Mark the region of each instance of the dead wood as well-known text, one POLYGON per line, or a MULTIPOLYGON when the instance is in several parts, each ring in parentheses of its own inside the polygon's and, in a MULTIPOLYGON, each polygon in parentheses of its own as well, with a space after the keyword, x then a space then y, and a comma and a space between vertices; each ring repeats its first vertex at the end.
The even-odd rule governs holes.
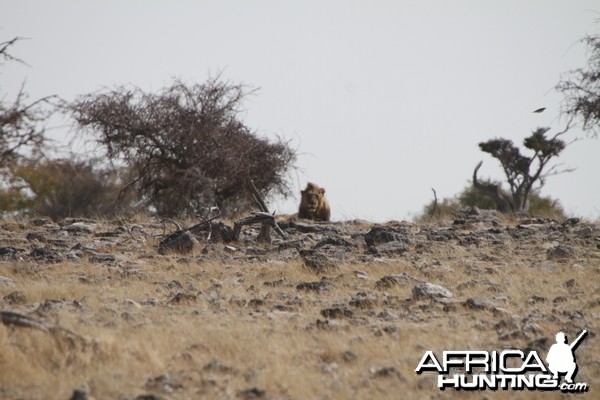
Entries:
POLYGON ((47 333, 50 332, 51 327, 40 321, 32 318, 23 314, 18 313, 11 311, 0 311, 0 320, 4 325, 9 326, 23 327, 37 329, 43 331, 47 333))

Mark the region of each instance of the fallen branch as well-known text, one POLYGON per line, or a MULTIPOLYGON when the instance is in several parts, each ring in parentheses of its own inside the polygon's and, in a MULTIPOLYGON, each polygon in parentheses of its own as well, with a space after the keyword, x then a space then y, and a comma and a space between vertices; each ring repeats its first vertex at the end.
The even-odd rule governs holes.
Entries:
POLYGON ((253 216, 248 217, 235 221, 234 225, 233 236, 233 241, 239 241, 242 226, 247 225, 251 225, 259 223, 262 225, 261 230, 257 239, 260 242, 270 242, 270 228, 272 227, 283 239, 287 239, 287 235, 283 232, 275 220, 275 216, 265 212, 253 212, 253 216))
POLYGON ((11 326, 23 327, 37 329, 49 333, 51 328, 51 327, 40 321, 32 318, 23 314, 18 313, 10 311, 0 311, 0 320, 4 325, 11 326))
POLYGON ((287 239, 287 235, 283 231, 276 222, 274 214, 271 214, 256 187, 252 178, 250 181, 250 187, 254 199, 259 206, 260 212, 253 212, 253 216, 238 220, 234 223, 233 238, 234 241, 239 241, 239 234, 240 236, 242 226, 260 223, 261 225, 261 230, 257 238, 257 241, 263 243, 271 243, 270 231, 272 227, 283 239, 287 239))

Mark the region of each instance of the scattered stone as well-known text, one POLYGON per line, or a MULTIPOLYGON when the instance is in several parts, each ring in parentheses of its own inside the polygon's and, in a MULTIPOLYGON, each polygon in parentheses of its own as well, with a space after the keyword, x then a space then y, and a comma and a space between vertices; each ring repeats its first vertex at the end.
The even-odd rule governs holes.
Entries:
POLYGON ((45 236, 41 233, 37 232, 31 232, 26 235, 26 239, 31 242, 32 241, 34 241, 45 242, 46 240, 45 236))
POLYGON ((380 289, 386 289, 398 286, 404 286, 410 283, 421 282, 404 272, 403 273, 387 275, 378 280, 375 284, 375 288, 380 289))
POLYGON ((65 231, 70 233, 83 234, 90 234, 94 233, 96 227, 92 224, 88 224, 80 222, 77 222, 62 228, 65 231))
POLYGON ((155 394, 145 394, 141 395, 139 395, 133 400, 168 400, 163 397, 155 394))
POLYGON ((439 285, 434 284, 427 282, 413 287, 412 294, 414 299, 448 299, 453 297, 452 292, 445 288, 439 285))
POLYGON ((568 301, 568 299, 564 296, 558 296, 553 299, 553 304, 557 304, 562 303, 568 301))
POLYGON ((225 374, 230 374, 235 372, 234 368, 227 365, 221 363, 217 360, 213 359, 203 367, 203 371, 208 371, 225 374))
POLYGON ((230 304, 235 305, 239 307, 245 307, 248 303, 246 299, 242 297, 238 296, 232 296, 229 301, 230 304))
POLYGON ((3 297, 4 302, 10 305, 17 305, 26 304, 27 302, 27 298, 25 294, 21 291, 15 291, 8 294, 3 297))
POLYGON ((317 273, 325 273, 337 269, 336 263, 324 254, 311 250, 301 250, 300 253, 305 266, 317 273))
POLYGON ((544 303, 548 300, 544 297, 542 296, 533 295, 527 299, 527 302, 530 304, 544 303))
POLYGON ((0 247, 0 258, 1 258, 8 261, 9 260, 14 260, 17 258, 17 254, 20 252, 24 252, 27 250, 17 248, 15 247, 10 246, 8 247, 0 247))
POLYGON ((159 245, 158 250, 159 254, 165 254, 173 252, 184 254, 192 252, 196 247, 199 243, 198 241, 192 233, 186 230, 187 231, 178 231, 171 234, 161 241, 159 245))
POLYGON ((399 377, 400 375, 398 371, 397 371, 395 367, 388 367, 376 368, 372 367, 371 369, 371 373, 374 378, 380 378, 399 377))
POLYGON ((176 390, 180 390, 185 388, 182 382, 182 376, 176 374, 174 375, 161 375, 154 377, 148 378, 144 386, 147 390, 159 390, 163 392, 170 393, 174 392, 176 390))
POLYGON ((289 284, 288 283, 288 281, 284 278, 282 278, 277 280, 271 281, 266 281, 263 283, 265 286, 272 287, 277 287, 285 285, 289 284))
POLYGON ((368 279, 368 275, 367 273, 363 271, 357 270, 358 271, 354 271, 356 277, 360 279, 368 279))
POLYGON ((258 298, 253 298, 248 302, 248 306, 252 308, 258 308, 264 306, 266 303, 264 299, 258 298))
POLYGON ((565 288, 570 289, 575 288, 577 285, 577 281, 576 283, 575 279, 568 279, 564 284, 565 288))
POLYGON ((11 287, 15 285, 15 281, 12 279, 7 277, 1 276, 0 277, 0 287, 11 287))
POLYGON ((393 242, 388 242, 381 245, 377 247, 369 247, 369 252, 375 254, 379 254, 390 257, 401 255, 405 254, 409 250, 408 246, 402 242, 398 241, 391 241, 393 242))
POLYGON ((575 256, 575 250, 571 246, 561 244, 549 249, 547 252, 547 260, 565 260, 571 258, 575 256))
POLYGON ((394 321, 399 320, 399 316, 388 309, 386 309, 377 314, 377 318, 378 318, 385 321, 394 321))
POLYGON ((354 362, 357 358, 358 356, 353 352, 349 350, 347 350, 342 353, 342 359, 346 362, 354 362))
POLYGON ((39 262, 56 263, 62 262, 65 257, 60 253, 56 251, 49 248, 43 247, 37 247, 32 250, 29 254, 29 256, 39 262))
POLYGON ((118 259, 117 258, 114 254, 110 254, 93 252, 89 252, 89 261, 92 262, 101 263, 110 262, 114 262, 118 259))
POLYGON ((381 244, 399 240, 397 234, 392 231, 388 228, 380 227, 373 227, 364 237, 365 241, 368 247, 373 247, 381 244))
POLYGON ((238 392, 238 398, 242 399, 243 400, 250 400, 261 399, 265 398, 266 392, 265 390, 256 387, 252 387, 254 388, 245 389, 238 392))
POLYGON ((378 301, 377 297, 374 293, 368 292, 359 292, 350 300, 349 305, 357 308, 364 309, 369 309, 373 308, 378 305, 378 301))
POLYGON ((321 315, 326 318, 332 319, 336 319, 351 318, 353 315, 353 311, 347 307, 343 306, 337 306, 321 310, 321 315))
POLYGON ((494 309, 495 307, 487 301, 475 298, 468 298, 463 304, 466 308, 474 310, 479 310, 494 309))
POLYGON ((314 291, 319 292, 327 290, 332 286, 331 283, 323 281, 319 281, 315 282, 303 282, 297 285, 296 288, 298 290, 310 291, 314 291))
POLYGON ((87 390, 83 389, 75 389, 73 392, 72 397, 71 395, 70 400, 87 400, 89 399, 87 390))
POLYGON ((340 237, 336 236, 330 236, 323 239, 316 244, 313 248, 313 249, 317 249, 324 246, 328 245, 346 247, 352 248, 357 246, 340 237))
POLYGON ((585 226, 575 231, 574 233, 580 237, 585 238, 589 238, 593 237, 594 231, 592 227, 588 226, 585 226))
POLYGON ((174 295, 173 295, 169 301, 169 304, 188 304, 196 301, 197 300, 197 296, 192 294, 188 294, 180 292, 179 292, 174 295))

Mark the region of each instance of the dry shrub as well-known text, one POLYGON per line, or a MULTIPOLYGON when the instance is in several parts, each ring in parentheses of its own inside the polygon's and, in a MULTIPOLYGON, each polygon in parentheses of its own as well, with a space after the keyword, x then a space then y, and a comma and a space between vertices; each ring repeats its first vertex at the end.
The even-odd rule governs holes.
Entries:
POLYGON ((172 216, 196 211, 194 205, 207 206, 217 205, 225 215, 234 215, 248 208, 254 202, 248 186, 251 178, 263 196, 269 192, 287 194, 286 177, 295 160, 295 151, 282 139, 272 142, 260 137, 242 122, 239 116, 242 101, 248 94, 243 86, 221 81, 217 76, 203 84, 187 85, 178 80, 158 93, 147 93, 138 88, 118 87, 111 91, 82 96, 70 105, 69 109, 80 127, 95 134, 98 143, 104 147, 109 158, 124 161, 135 174, 128 187, 136 190, 162 215, 172 216))
POLYGON ((94 160, 81 161, 70 159, 61 159, 57 160, 28 160, 17 165, 14 169, 14 174, 27 182, 36 197, 28 204, 32 212, 55 219, 67 217, 88 217, 111 216, 123 210, 116 206, 123 203, 119 197, 121 188, 118 175, 114 170, 98 168, 94 160))

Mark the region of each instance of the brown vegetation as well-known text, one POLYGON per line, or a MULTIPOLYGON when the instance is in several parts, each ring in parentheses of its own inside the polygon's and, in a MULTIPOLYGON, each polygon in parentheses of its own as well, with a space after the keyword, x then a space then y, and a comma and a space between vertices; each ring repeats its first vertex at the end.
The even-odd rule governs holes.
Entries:
MULTIPOLYGON (((307 225, 298 223, 280 224, 290 238, 259 246, 256 242, 257 229, 248 227, 238 243, 207 242, 201 235, 191 255, 158 254, 157 245, 166 229, 156 220, 105 221, 69 220, 58 224, 45 220, 17 220, 0 222, 0 301, 3 310, 23 314, 46 326, 45 330, 0 322, 0 398, 67 399, 79 387, 95 399, 131 399, 146 393, 168 399, 213 398, 268 399, 343 398, 469 398, 494 397, 494 393, 438 391, 432 374, 417 375, 413 372, 425 350, 530 348, 545 355, 559 329, 572 338, 585 327, 591 333, 577 350, 579 369, 576 381, 588 383, 593 391, 599 387, 598 345, 600 294, 597 286, 600 263, 600 227, 588 224, 557 224, 547 220, 500 221, 493 214, 471 214, 460 220, 433 225, 396 222, 377 226, 358 222, 307 225), (442 286, 452 293, 452 298, 436 299, 416 295, 415 287, 426 281, 442 286)), ((497 392, 503 398, 558 398, 558 392, 497 392)))

